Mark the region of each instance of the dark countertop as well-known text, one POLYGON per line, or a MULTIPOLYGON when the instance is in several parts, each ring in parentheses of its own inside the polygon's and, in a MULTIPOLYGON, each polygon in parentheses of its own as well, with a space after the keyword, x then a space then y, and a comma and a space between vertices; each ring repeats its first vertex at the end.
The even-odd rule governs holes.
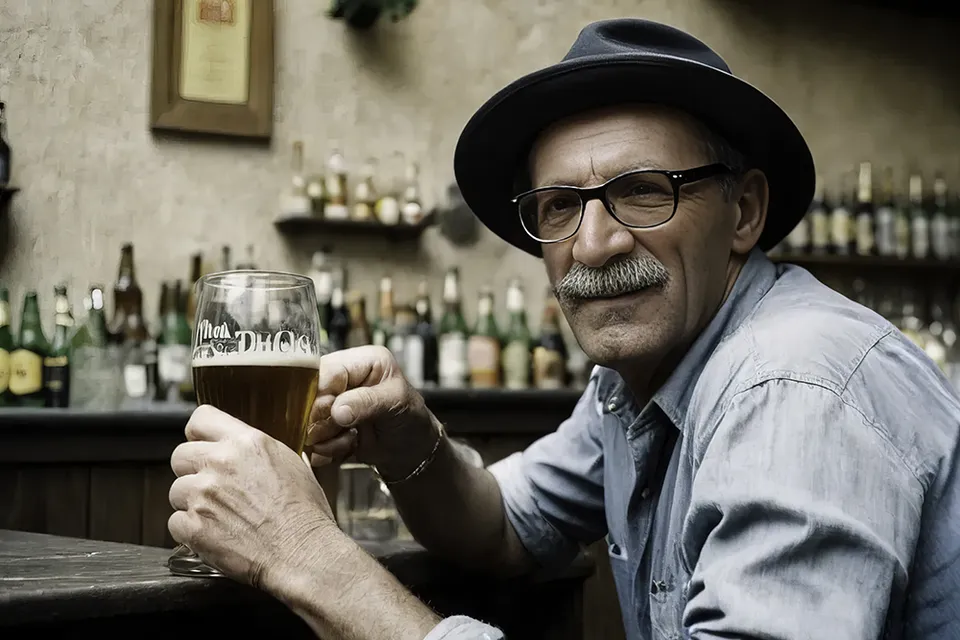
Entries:
MULTIPOLYGON (((164 564, 171 550, 156 548, 4 530, 0 530, 0 627, 59 622, 124 615, 196 610, 226 605, 277 604, 261 592, 226 579, 181 577, 171 575, 164 564)), ((469 583, 475 588, 489 582, 491 589, 502 589, 507 583, 519 586, 568 580, 581 581, 592 573, 593 563, 583 555, 561 572, 547 573, 522 581, 500 582, 465 574, 426 551, 415 542, 360 543, 405 585, 415 590, 428 585, 433 589, 469 583)))
MULTIPOLYGON (((184 440, 183 430, 193 406, 158 404, 142 408, 102 412, 62 409, 0 408, 0 463, 97 462, 141 462, 167 460, 174 447, 184 440)), ((530 441, 554 431, 571 413, 582 392, 574 389, 509 391, 501 389, 473 390, 428 389, 422 391, 427 405, 445 425, 452 436, 469 438, 508 437, 530 441)))

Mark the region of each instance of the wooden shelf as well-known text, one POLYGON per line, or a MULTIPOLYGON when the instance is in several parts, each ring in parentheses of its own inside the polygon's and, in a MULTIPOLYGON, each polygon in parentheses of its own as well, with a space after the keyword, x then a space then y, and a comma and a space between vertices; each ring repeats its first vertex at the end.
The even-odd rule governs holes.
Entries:
POLYGON ((332 220, 320 217, 306 216, 287 216, 279 218, 274 222, 275 227, 284 235, 325 235, 380 237, 392 240, 414 240, 420 237, 426 228, 433 224, 434 215, 427 215, 421 222, 415 225, 400 223, 396 225, 384 225, 376 221, 332 220))
POLYGON ((4 211, 12 198, 20 189, 16 187, 0 187, 0 212, 4 211))
POLYGON ((922 273, 926 275, 960 275, 960 260, 946 260, 908 258, 904 259, 876 256, 842 255, 801 255, 782 254, 770 257, 774 262, 794 264, 808 269, 856 271, 867 273, 875 271, 900 271, 904 273, 922 273))

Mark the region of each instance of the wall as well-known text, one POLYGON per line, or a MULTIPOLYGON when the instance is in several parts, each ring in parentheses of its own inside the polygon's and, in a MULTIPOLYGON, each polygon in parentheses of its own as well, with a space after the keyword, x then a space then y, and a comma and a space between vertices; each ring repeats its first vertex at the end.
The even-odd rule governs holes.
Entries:
MULTIPOLYGON (((960 56, 953 26, 834 3, 784 3, 788 8, 771 10, 768 3, 725 0, 485 0, 478 2, 424 0, 410 19, 362 38, 323 16, 328 0, 277 0, 276 131, 269 149, 223 142, 159 139, 147 128, 152 3, 115 0, 0 0, 0 98, 8 103, 10 141, 15 150, 14 180, 22 189, 0 229, 0 282, 11 287, 16 313, 24 288, 37 287, 49 313, 54 283, 67 281, 75 304, 91 281, 109 284, 114 278, 121 242, 133 241, 149 319, 153 317, 159 280, 187 276, 189 254, 199 249, 215 252, 224 242, 238 249, 253 241, 262 266, 306 270, 313 244, 303 238, 288 243, 272 228, 280 187, 287 184, 291 141, 303 139, 310 165, 321 163, 334 143, 344 146, 352 162, 401 149, 422 161, 426 199, 432 200, 452 178, 451 156, 462 125, 485 98, 515 77, 561 58, 583 24, 594 19, 631 15, 647 17, 685 28, 715 47, 738 73, 773 97, 791 114, 807 138, 823 173, 833 176, 867 157, 881 164, 914 162, 928 174, 942 168, 960 187, 960 84, 957 80, 960 56)), ((353 241, 337 247, 351 263, 351 284, 373 296, 380 273, 394 273, 400 297, 412 297, 420 273, 429 275, 438 296, 442 271, 451 264, 463 264, 469 318, 478 285, 490 281, 500 292, 514 274, 526 281, 536 322, 545 279, 537 261, 508 248, 486 232, 474 249, 458 250, 431 229, 417 250, 395 251, 378 242, 353 241)))

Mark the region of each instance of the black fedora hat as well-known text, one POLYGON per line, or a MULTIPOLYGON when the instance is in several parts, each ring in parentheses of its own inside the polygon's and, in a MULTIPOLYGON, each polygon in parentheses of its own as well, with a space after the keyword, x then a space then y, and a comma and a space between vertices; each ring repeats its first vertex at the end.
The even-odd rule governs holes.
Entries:
POLYGON ((734 76, 725 62, 705 44, 686 33, 665 25, 638 19, 617 19, 592 23, 583 29, 562 62, 520 78, 489 99, 467 123, 458 141, 454 162, 456 178, 466 202, 487 227, 511 244, 535 256, 541 256, 541 245, 524 232, 515 206, 511 204, 518 178, 525 169, 530 147, 538 133, 554 121, 590 109, 626 103, 655 103, 674 107, 697 118, 747 157, 750 166, 764 171, 771 186, 767 221, 758 244, 765 251, 781 241, 804 215, 815 190, 815 167, 808 146, 796 126, 776 103, 750 84, 734 76))

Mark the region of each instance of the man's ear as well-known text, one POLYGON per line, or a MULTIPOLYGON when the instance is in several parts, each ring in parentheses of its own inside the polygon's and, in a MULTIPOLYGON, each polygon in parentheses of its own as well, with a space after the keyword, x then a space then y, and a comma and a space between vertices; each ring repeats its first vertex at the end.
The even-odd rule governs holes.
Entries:
POLYGON ((763 172, 757 169, 751 169, 744 174, 735 193, 738 197, 736 202, 738 215, 732 246, 733 253, 744 255, 748 254, 757 243, 764 228, 767 212, 769 196, 769 189, 767 180, 763 172))

